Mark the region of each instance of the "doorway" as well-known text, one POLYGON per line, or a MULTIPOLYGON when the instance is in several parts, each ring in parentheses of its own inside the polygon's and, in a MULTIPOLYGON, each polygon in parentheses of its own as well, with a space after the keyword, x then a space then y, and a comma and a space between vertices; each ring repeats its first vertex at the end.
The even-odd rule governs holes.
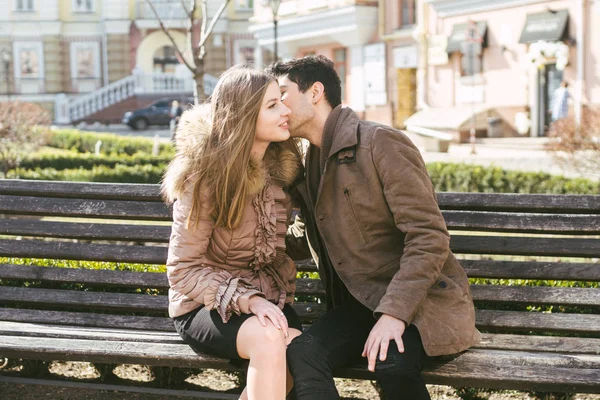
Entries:
POLYGON ((555 64, 546 64, 544 67, 538 70, 537 117, 537 129, 536 136, 546 136, 551 120, 550 109, 551 111, 553 94, 563 80, 563 71, 557 69, 555 64))

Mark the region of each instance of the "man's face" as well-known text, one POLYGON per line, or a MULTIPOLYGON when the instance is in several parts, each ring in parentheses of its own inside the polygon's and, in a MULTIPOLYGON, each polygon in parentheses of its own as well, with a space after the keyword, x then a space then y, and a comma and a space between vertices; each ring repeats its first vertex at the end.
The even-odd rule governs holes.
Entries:
POLYGON ((291 136, 298 137, 306 137, 306 133, 304 131, 308 123, 314 118, 315 112, 314 108, 309 98, 309 90, 305 93, 300 92, 297 84, 289 79, 287 75, 278 78, 278 81, 281 93, 281 100, 291 111, 289 118, 289 129, 291 136))

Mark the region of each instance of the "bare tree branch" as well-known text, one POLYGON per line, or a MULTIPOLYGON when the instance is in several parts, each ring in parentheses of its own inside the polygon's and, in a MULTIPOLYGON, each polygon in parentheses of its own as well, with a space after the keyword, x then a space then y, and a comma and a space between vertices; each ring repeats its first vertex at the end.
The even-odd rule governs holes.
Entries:
POLYGON ((199 44, 198 47, 202 48, 205 44, 208 38, 212 32, 216 23, 227 6, 229 4, 230 0, 225 0, 215 15, 212 19, 209 26, 208 27, 205 32, 201 35, 201 39, 199 44))
POLYGON ((180 0, 181 4, 182 7, 187 16, 191 19, 192 18, 192 14, 190 12, 187 8, 185 4, 185 0, 180 0))
POLYGON ((151 0, 145 0, 150 6, 156 18, 159 23, 161 28, 170 40, 179 56, 188 69, 193 73, 195 72, 195 68, 189 64, 180 50, 176 42, 171 34, 164 24, 151 0))

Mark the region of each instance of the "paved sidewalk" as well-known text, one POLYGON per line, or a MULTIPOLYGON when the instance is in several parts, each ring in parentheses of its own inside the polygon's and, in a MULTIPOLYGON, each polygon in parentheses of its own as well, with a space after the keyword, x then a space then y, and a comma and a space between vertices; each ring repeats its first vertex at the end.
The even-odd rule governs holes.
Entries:
POLYGON ((499 139, 481 139, 476 144, 476 154, 471 154, 471 144, 451 144, 448 153, 429 152, 420 149, 425 162, 449 162, 488 166, 495 165, 504 169, 535 172, 543 172, 573 178, 581 177, 593 180, 600 180, 600 170, 596 173, 590 172, 583 174, 573 168, 563 167, 560 162, 555 159, 553 154, 544 149, 548 138, 503 138, 499 139))

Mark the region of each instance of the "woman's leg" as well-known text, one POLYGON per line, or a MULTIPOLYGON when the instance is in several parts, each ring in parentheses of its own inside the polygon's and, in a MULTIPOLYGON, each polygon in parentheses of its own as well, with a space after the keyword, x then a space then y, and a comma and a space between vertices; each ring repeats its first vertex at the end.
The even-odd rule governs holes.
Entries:
MULTIPOLYGON (((289 394, 293 386, 293 379, 286 365, 286 394, 289 394)), ((288 338, 286 338, 286 348, 293 339, 302 333, 298 330, 293 328, 289 328, 288 334, 289 332, 288 338)), ((249 400, 248 393, 248 389, 246 386, 240 396, 239 400, 249 400)))
POLYGON ((286 339, 283 333, 268 320, 266 328, 262 326, 257 317, 253 316, 245 321, 241 326, 238 333, 236 343, 238 353, 242 358, 250 360, 247 376, 247 386, 245 390, 248 400, 284 400, 286 395, 286 339))

